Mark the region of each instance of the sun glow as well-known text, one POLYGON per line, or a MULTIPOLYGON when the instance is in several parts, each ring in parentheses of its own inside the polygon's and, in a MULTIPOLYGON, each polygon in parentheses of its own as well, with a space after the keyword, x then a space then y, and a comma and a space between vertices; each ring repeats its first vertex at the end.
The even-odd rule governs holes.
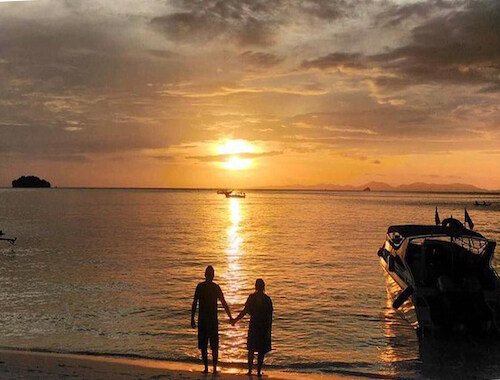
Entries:
POLYGON ((239 139, 237 140, 229 140, 222 144, 217 147, 217 151, 219 155, 227 156, 227 159, 222 163, 222 167, 229 170, 243 170, 249 168, 252 164, 252 160, 244 155, 251 153, 250 154, 255 152, 255 148, 251 144, 244 140, 239 139))
POLYGON ((236 157, 238 156, 233 156, 226 161, 222 163, 222 166, 227 169, 232 170, 241 170, 249 168, 251 165, 251 160, 249 159, 243 159, 236 157))

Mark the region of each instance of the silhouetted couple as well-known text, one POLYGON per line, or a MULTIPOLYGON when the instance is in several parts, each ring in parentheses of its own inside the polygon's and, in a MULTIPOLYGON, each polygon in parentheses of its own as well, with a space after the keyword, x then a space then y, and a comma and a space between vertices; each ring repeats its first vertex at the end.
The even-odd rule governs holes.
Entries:
POLYGON ((211 265, 205 269, 205 281, 198 284, 195 292, 192 306, 191 321, 192 328, 196 328, 195 317, 196 309, 199 301, 198 326, 198 346, 201 351, 204 367, 204 373, 208 373, 208 343, 210 343, 213 359, 213 372, 217 373, 218 352, 219 344, 217 302, 220 300, 233 326, 247 314, 250 314, 250 321, 247 339, 248 359, 248 375, 252 374, 254 355, 257 351, 258 357, 258 370, 257 375, 261 377, 261 372, 265 354, 271 350, 271 335, 273 306, 270 297, 265 294, 265 284, 262 279, 258 279, 255 284, 255 292, 249 296, 245 304, 244 308, 236 318, 232 318, 230 310, 219 285, 213 282, 214 276, 214 269, 211 265))

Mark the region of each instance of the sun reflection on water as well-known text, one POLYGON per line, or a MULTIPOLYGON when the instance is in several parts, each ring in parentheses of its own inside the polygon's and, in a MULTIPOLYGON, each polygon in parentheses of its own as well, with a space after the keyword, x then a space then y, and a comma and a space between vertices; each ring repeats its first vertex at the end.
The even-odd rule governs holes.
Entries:
MULTIPOLYGON (((244 240, 240 230, 241 226, 240 224, 245 217, 241 209, 240 199, 231 198, 228 203, 229 225, 226 230, 227 240, 227 246, 226 251, 227 269, 223 276, 226 284, 225 296, 234 317, 238 314, 244 302, 243 287, 247 280, 245 272, 242 268, 240 260, 244 253, 242 249, 242 244, 244 240)), ((228 360, 235 361, 243 361, 246 337, 246 325, 243 321, 237 325, 228 327, 225 333, 226 336, 222 344, 227 345, 224 349, 225 355, 228 355, 228 360)))

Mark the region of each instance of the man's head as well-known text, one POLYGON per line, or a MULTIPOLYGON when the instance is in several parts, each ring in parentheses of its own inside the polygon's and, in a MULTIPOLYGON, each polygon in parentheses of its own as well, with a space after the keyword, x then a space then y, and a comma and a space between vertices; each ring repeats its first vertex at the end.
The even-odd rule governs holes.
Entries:
POLYGON ((255 288, 257 292, 264 292, 265 288, 265 284, 263 279, 257 279, 255 283, 255 288))
POLYGON ((214 270, 213 266, 210 265, 206 267, 205 274, 205 279, 210 282, 212 282, 214 278, 214 270))

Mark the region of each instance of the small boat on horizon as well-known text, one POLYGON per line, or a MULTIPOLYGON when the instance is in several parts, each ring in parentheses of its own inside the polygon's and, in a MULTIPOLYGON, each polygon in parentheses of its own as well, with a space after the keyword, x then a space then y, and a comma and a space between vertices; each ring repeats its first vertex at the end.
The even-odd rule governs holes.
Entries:
POLYGON ((246 194, 244 192, 238 191, 229 191, 231 192, 226 192, 225 195, 226 198, 246 198, 246 194))
POLYGON ((423 333, 427 330, 435 331, 458 332, 464 331, 482 333, 489 331, 498 331, 500 310, 500 279, 491 264, 494 254, 496 242, 473 230, 474 224, 465 209, 465 224, 452 217, 448 218, 440 222, 438 212, 436 208, 436 225, 395 225, 388 228, 386 240, 384 244, 378 251, 392 305, 418 332, 423 333))
POLYGON ((474 203, 474 206, 489 206, 493 203, 490 202, 485 202, 487 201, 478 202, 477 199, 474 203))

